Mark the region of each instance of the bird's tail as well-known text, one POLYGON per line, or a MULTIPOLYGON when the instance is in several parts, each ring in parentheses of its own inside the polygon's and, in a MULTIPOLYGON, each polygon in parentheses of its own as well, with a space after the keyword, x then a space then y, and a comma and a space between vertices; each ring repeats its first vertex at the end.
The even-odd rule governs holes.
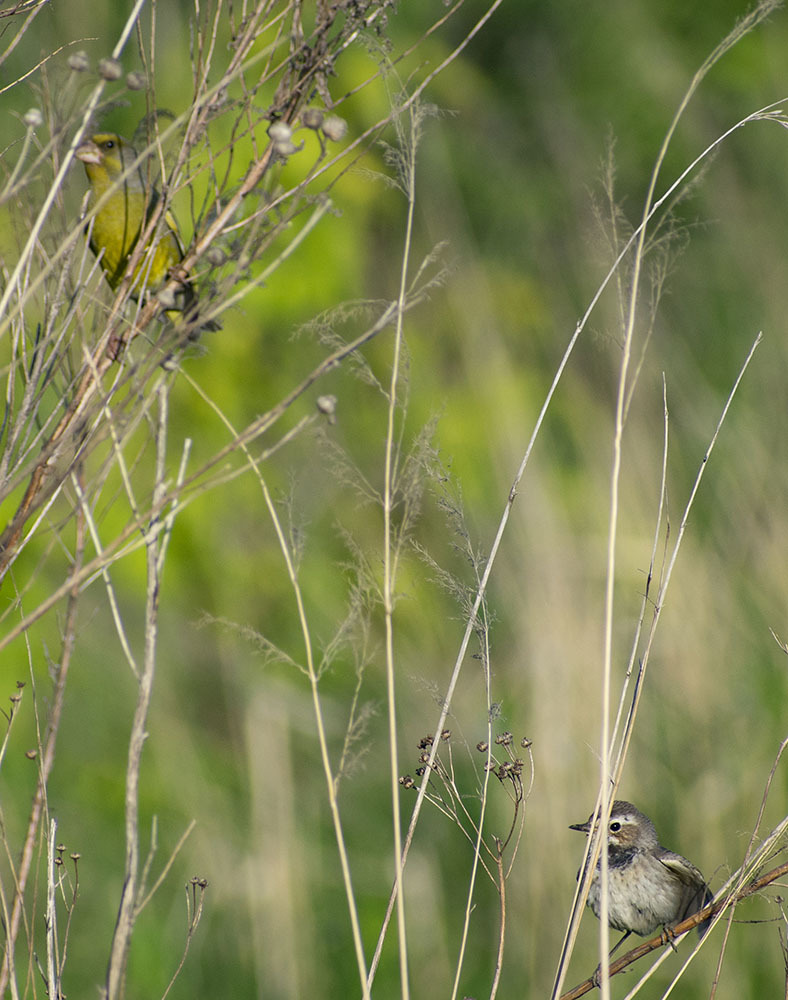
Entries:
MULTIPOLYGON (((699 894, 699 903, 694 912, 700 911, 713 901, 713 895, 708 886, 704 886, 703 891, 699 894)), ((700 938, 703 938, 710 926, 713 918, 709 917, 698 925, 698 933, 700 938)))

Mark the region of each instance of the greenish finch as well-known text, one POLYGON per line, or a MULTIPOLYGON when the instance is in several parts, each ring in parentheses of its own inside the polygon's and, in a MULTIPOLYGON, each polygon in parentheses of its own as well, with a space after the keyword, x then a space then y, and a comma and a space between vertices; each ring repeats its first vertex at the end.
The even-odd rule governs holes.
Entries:
MULTIPOLYGON (((92 250, 100 259, 100 263, 110 286, 114 291, 126 275, 128 262, 140 236, 161 198, 154 186, 149 188, 140 163, 134 166, 138 154, 133 147, 117 134, 101 132, 76 148, 75 156, 83 162, 91 189, 91 204, 102 202, 92 221, 90 244, 92 250)), ((157 291, 169 278, 171 269, 179 264, 184 255, 176 221, 172 213, 166 211, 160 232, 155 233, 134 271, 131 283, 131 296, 136 300, 149 291, 157 291)), ((175 320, 179 312, 186 313, 190 324, 196 320, 196 294, 188 278, 174 297, 173 307, 166 310, 168 318, 175 320)), ((201 328, 218 329, 216 324, 207 322, 201 328)))

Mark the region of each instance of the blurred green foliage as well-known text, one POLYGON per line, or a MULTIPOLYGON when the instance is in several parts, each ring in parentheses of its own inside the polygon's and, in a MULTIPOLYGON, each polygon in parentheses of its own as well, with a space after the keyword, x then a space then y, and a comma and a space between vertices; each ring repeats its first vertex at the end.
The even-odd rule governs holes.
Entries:
MULTIPOLYGON (((759 329, 765 336, 732 408, 700 492, 658 635, 622 792, 652 816, 666 846, 690 856, 717 888, 740 862, 785 724, 786 664, 768 629, 786 638, 788 519, 785 299, 787 133, 759 122, 728 139, 676 213, 687 237, 673 263, 629 417, 625 443, 615 643, 617 677, 623 671, 648 565, 661 469, 663 373, 670 412, 668 502, 673 532, 733 379, 759 329)), ((450 276, 405 322, 409 356, 405 446, 435 417, 434 447, 462 499, 471 543, 487 552, 533 422, 573 328, 610 264, 592 207, 605 204, 601 171, 612 135, 617 197, 630 224, 637 224, 655 153, 693 73, 744 10, 729 0, 710 6, 628 3, 507 4, 425 93, 441 112, 427 123, 419 151, 414 262, 445 240, 450 276)), ((157 682, 142 775, 143 830, 157 817, 158 871, 192 818, 198 823, 140 922, 132 949, 128 997, 161 995, 178 962, 187 924, 183 884, 195 873, 209 879, 206 912, 172 996, 334 997, 360 994, 307 684, 296 668, 268 663, 243 627, 262 633, 300 662, 304 654, 293 597, 259 487, 248 475, 213 489, 179 514, 166 569, 157 682)), ((491 584, 493 699, 502 705, 501 726, 533 739, 536 775, 509 889, 502 996, 548 995, 581 851, 565 828, 589 813, 596 790, 603 596, 611 429, 620 340, 619 307, 611 288, 577 347, 536 447, 491 584)), ((185 371, 239 428, 278 402, 326 353, 303 324, 346 301, 397 296, 406 202, 369 171, 391 172, 374 145, 332 186, 332 213, 274 275, 226 316, 185 371)), ((79 890, 64 981, 70 996, 90 995, 102 980, 119 897, 123 855, 123 782, 134 685, 119 648, 100 582, 85 596, 49 802, 67 850, 81 853, 79 890)), ((377 388, 356 378, 347 362, 319 382, 282 426, 309 412, 319 392, 338 396, 338 423, 289 442, 263 465, 268 484, 304 538, 301 583, 318 651, 343 617, 355 571, 349 536, 380 577, 381 509, 336 475, 338 446, 376 491, 381 489, 386 400, 377 388)), ((381 617, 376 611, 359 701, 370 710, 356 768, 341 782, 340 801, 368 955, 377 937, 393 874, 381 617)), ((406 551, 396 618, 401 770, 416 767, 417 740, 432 728, 464 625, 462 612, 415 551, 406 551)), ((413 996, 450 994, 472 850, 450 821, 428 809, 406 874, 413 996)), ((788 22, 782 10, 728 54, 705 81, 678 129, 657 194, 714 139, 748 113, 785 96, 788 22)), ((29 683, 2 773, 3 826, 12 849, 21 839, 36 771, 23 752, 34 744, 31 673, 42 705, 50 693, 47 660, 59 647, 59 610, 2 655, 0 691, 29 683)), ((17 75, 62 44, 86 49, 93 64, 110 51, 126 12, 111 4, 46 5, 7 65, 17 75)), ((773 993, 783 976, 778 923, 734 926, 719 996, 745 999, 773 993)), ((157 7, 157 104, 180 112, 190 98, 188 4, 157 7)), ((226 443, 228 432, 184 378, 171 397, 172 468, 184 437, 194 438, 194 465, 226 443)), ((497 891, 480 879, 461 995, 488 995, 499 923, 497 891)), ((425 469, 427 492, 416 538, 471 587, 472 572, 440 503, 441 484, 425 469)), ((337 765, 357 679, 351 650, 343 651, 321 682, 330 744, 337 765)), ((14 118, 68 77, 65 49, 0 99, 9 142, 24 131, 14 118)), ((439 64, 486 8, 473 2, 396 68, 402 82, 439 64)), ((450 723, 457 745, 484 737, 485 707, 479 664, 469 657, 450 723)), ((140 653, 144 568, 138 553, 111 569, 120 607, 140 653)), ((395 83, 377 83, 340 104, 352 138, 385 112, 395 83)), ((329 90, 337 101, 374 72, 376 55, 360 45, 339 59, 329 90)), ((441 6, 404 3, 388 25, 395 52, 417 40, 441 6)), ((712 941, 683 982, 682 997, 706 996, 716 961, 712 941)), ((130 135, 147 108, 126 97, 100 124, 130 135)), ((375 996, 398 995, 394 930, 384 950, 375 996)), ((363 351, 372 372, 386 386, 392 356, 389 331, 363 351)), ((53 548, 25 602, 32 604, 61 580, 65 568, 53 548)), ((576 980, 595 967, 596 924, 588 918, 573 967, 576 980)), ((507 800, 494 786, 489 829, 503 832, 511 819, 507 800)), ((118 501, 101 512, 102 529, 111 538, 130 514, 118 501)), ((12 585, 24 589, 42 554, 36 549, 18 562, 12 585)), ((85 180, 75 169, 62 218, 75 219, 85 180)), ((763 828, 781 816, 788 783, 781 770, 763 828)), ((780 909, 761 900, 742 905, 741 918, 778 918, 780 909)), ((477 778, 463 757, 459 779, 472 798, 477 778)), ((123 58, 124 71, 142 68, 131 44, 123 58)), ((350 338, 362 325, 352 316, 342 327, 350 338)), ((660 983, 679 967, 670 957, 660 983)), ((403 792, 405 816, 416 793, 403 792)))

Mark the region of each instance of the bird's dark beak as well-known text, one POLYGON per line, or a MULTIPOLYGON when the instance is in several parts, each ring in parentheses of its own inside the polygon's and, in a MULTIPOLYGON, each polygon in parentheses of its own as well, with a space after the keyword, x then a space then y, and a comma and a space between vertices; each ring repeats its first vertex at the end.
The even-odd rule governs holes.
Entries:
POLYGON ((590 832, 590 820, 588 820, 583 823, 579 824, 573 824, 569 826, 569 830, 573 830, 587 834, 590 832))

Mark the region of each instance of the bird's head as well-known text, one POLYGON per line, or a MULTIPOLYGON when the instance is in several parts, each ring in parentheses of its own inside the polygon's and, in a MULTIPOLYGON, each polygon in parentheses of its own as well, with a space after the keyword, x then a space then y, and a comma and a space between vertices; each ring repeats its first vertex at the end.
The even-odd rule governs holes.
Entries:
POLYGON ((115 133, 98 133, 83 143, 75 150, 75 156, 83 162, 89 180, 96 188, 103 189, 118 181, 127 170, 124 182, 131 189, 144 186, 139 168, 131 169, 138 155, 131 145, 115 133))
MULTIPOLYGON (((648 849, 658 846, 658 839, 653 823, 631 803, 622 800, 618 800, 613 803, 607 828, 609 850, 624 851, 635 849, 648 849)), ((584 823, 571 825, 570 829, 590 834, 592 827, 593 815, 584 823)))

